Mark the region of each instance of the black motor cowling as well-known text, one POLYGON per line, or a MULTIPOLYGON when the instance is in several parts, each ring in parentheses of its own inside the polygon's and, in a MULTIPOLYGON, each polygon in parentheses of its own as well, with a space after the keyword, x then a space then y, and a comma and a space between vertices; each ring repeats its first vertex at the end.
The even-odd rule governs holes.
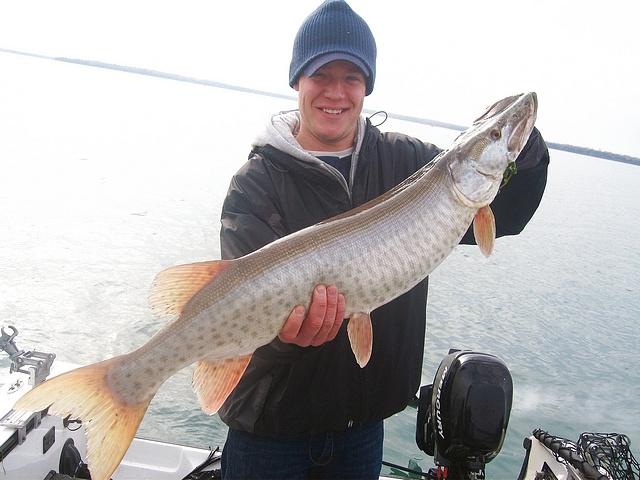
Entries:
POLYGON ((502 360, 490 354, 466 351, 451 351, 442 361, 435 376, 433 385, 421 387, 416 438, 418 446, 429 455, 434 456, 436 465, 451 468, 452 472, 460 472, 451 478, 470 472, 484 471, 484 465, 497 456, 504 442, 512 404, 513 386, 510 372, 502 360))

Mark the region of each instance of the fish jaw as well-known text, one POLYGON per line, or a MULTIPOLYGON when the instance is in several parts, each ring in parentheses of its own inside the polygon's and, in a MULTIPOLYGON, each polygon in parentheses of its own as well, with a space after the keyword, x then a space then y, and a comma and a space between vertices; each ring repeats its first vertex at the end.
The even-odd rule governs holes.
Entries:
POLYGON ((480 208, 492 201, 496 194, 508 165, 515 160, 526 144, 535 123, 537 112, 537 97, 535 92, 504 98, 488 108, 486 112, 477 119, 472 126, 458 137, 451 148, 452 152, 449 167, 456 193, 466 206, 480 208))

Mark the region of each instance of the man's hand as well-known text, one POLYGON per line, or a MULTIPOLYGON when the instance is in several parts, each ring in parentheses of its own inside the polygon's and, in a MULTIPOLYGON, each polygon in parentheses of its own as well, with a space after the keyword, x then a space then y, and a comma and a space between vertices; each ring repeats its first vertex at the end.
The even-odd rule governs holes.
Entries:
POLYGON ((283 343, 290 343, 303 347, 320 345, 335 338, 343 322, 346 309, 346 302, 344 296, 338 293, 338 289, 334 286, 319 285, 314 289, 308 315, 305 311, 304 307, 300 305, 296 306, 288 318, 278 336, 283 343))

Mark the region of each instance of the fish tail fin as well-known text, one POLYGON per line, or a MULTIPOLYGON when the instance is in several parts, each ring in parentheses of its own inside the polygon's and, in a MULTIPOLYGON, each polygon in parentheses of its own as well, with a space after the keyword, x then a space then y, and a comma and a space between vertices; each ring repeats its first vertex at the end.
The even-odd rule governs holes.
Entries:
POLYGON ((108 480, 119 465, 129 446, 147 409, 152 397, 139 404, 129 404, 121 399, 107 385, 107 374, 118 359, 117 357, 102 362, 77 369, 52 378, 34 388, 16 402, 15 409, 37 412, 49 408, 49 413, 63 417, 70 416, 75 419, 80 419, 84 423, 87 440, 87 462, 93 480, 108 480))

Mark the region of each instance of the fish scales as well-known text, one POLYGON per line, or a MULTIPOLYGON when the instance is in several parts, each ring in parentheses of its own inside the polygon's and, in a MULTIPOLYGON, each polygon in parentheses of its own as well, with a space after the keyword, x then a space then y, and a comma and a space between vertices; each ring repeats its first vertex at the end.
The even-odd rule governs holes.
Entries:
MULTIPOLYGON (((180 312, 146 343, 132 352, 49 379, 16 402, 16 408, 37 411, 50 406, 50 413, 78 418, 91 424, 87 431, 89 467, 95 480, 107 480, 122 459, 152 398, 165 380, 175 372, 194 362, 213 362, 210 377, 199 377, 199 395, 203 391, 214 395, 212 412, 225 400, 216 394, 221 388, 228 395, 252 352, 275 338, 292 309, 298 304, 309 305, 313 288, 319 283, 336 285, 346 298, 349 323, 359 324, 361 316, 407 291, 434 270, 458 244, 478 210, 486 208, 496 194, 508 163, 513 161, 524 146, 534 124, 537 105, 535 93, 506 98, 495 104, 447 150, 400 185, 371 202, 344 214, 278 240, 247 256, 231 261, 210 262, 168 269, 169 276, 159 275, 155 301, 168 312, 180 312)), ((360 337, 351 339, 352 347, 361 366, 360 337)))
MULTIPOLYGON (((367 313, 407 291, 434 270, 458 243, 471 221, 476 209, 461 204, 452 192, 452 180, 443 161, 426 174, 422 172, 383 200, 356 213, 306 229, 289 237, 286 242, 275 242, 243 259, 202 289, 186 308, 181 318, 167 326, 164 335, 157 337, 166 345, 145 344, 148 355, 140 354, 132 368, 144 372, 149 381, 138 380, 127 401, 135 403, 157 387, 157 381, 148 372, 151 364, 156 371, 169 365, 176 371, 202 358, 204 353, 210 358, 224 358, 234 355, 250 353, 276 336, 290 312, 298 304, 308 305, 313 288, 319 283, 336 285, 347 300, 347 316, 359 312, 367 313), (188 352, 172 352, 174 343, 191 344, 188 352), (159 358, 154 352, 159 348, 167 352, 159 358), (323 255, 319 257, 316 248, 322 249, 323 255), (380 229, 388 233, 384 235, 377 233, 380 229)), ((123 372, 122 388, 137 374, 123 372)))
MULTIPOLYGON (((150 342, 143 347, 149 354, 140 353, 133 369, 149 371, 148 363, 167 373, 167 364, 177 371, 199 360, 206 353, 207 358, 224 358, 234 355, 250 353, 276 336, 291 310, 298 304, 308 305, 313 288, 319 283, 336 285, 347 300, 347 316, 359 312, 367 313, 407 291, 434 270, 458 243, 470 224, 476 209, 461 204, 453 192, 453 182, 446 163, 440 159, 434 165, 418 172, 405 183, 364 208, 306 229, 267 246, 243 258, 202 289, 187 306, 181 318, 167 326, 164 334, 156 339, 168 343, 161 346, 150 342), (171 351, 175 343, 192 345, 185 356, 171 351), (159 358, 154 352, 158 347, 167 352, 159 358)), ((148 385, 141 385, 140 379, 126 400, 135 403, 158 386, 152 375, 144 375, 149 378, 148 385)), ((122 389, 136 374, 123 372, 122 389)))

